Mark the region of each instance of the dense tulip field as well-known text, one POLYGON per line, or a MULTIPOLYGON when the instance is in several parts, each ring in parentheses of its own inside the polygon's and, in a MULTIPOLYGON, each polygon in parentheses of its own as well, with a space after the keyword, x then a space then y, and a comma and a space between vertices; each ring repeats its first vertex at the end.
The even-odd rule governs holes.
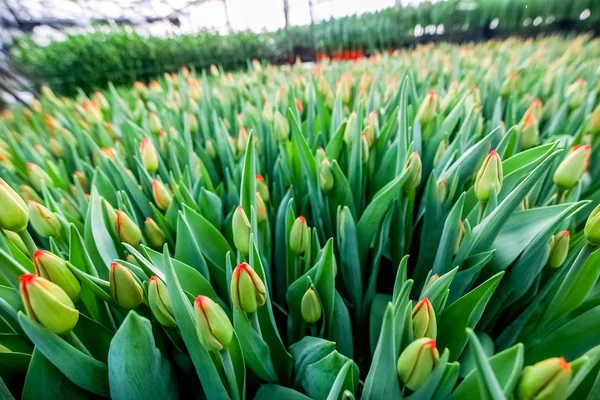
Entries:
POLYGON ((532 40, 517 39, 462 45, 438 44, 345 62, 277 67, 253 61, 245 73, 228 74, 215 65, 205 71, 182 70, 156 81, 69 98, 58 97, 48 88, 30 107, 3 112, 0 127, 0 397, 31 399, 295 399, 594 399, 600 396, 600 103, 600 40, 585 36, 566 38, 556 36, 532 40))

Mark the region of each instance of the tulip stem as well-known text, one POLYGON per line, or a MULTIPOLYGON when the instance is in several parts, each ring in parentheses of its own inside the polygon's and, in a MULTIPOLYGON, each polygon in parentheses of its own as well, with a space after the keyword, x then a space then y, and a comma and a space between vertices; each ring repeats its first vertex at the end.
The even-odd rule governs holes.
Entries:
POLYGON ((37 249, 37 247, 34 242, 31 236, 27 230, 26 228, 21 231, 17 232, 16 232, 24 243, 26 247, 30 254, 31 256, 37 249))
POLYGON ((226 377, 227 382, 231 393, 231 398, 234 400, 239 400, 240 398, 239 390, 235 374, 234 366, 233 365, 229 351, 225 348, 219 352, 222 362, 226 377))
POLYGON ((248 313, 249 317, 249 319, 254 330, 262 337, 262 332, 261 330, 259 321, 257 311, 253 311, 255 312, 248 313))
POLYGON ((310 335, 314 337, 318 337, 318 331, 316 323, 311 323, 310 326, 310 335))
POLYGON ((84 345, 79 339, 73 332, 73 331, 68 332, 63 338, 71 345, 85 354, 91 357, 93 357, 91 354, 84 345))

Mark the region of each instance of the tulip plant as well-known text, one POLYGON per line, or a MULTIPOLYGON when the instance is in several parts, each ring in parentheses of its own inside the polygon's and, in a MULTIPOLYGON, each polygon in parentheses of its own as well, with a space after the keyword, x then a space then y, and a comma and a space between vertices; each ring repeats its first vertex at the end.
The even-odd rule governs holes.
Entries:
POLYGON ((215 67, 197 73, 184 69, 159 81, 69 98, 58 97, 48 89, 29 107, 5 112, 0 122, 0 387, 1 398, 230 399, 593 399, 600 393, 600 120, 600 40, 583 36, 569 39, 557 37, 462 45, 430 45, 349 63, 324 61, 314 66, 276 67, 253 62, 246 73, 228 74, 215 67))

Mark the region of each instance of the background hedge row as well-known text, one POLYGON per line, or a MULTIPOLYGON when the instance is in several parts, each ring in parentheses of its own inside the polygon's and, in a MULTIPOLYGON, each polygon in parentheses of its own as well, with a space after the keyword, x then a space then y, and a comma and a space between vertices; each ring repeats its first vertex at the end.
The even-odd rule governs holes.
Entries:
POLYGON ((348 50, 358 50, 366 52, 404 47, 423 42, 444 40, 455 41, 486 39, 517 34, 535 35, 558 31, 595 31, 600 21, 600 2, 592 0, 449 0, 433 4, 426 2, 416 7, 392 8, 374 13, 328 20, 309 26, 290 27, 273 33, 236 33, 225 36, 209 33, 174 36, 163 38, 142 36, 129 30, 118 30, 107 33, 97 31, 80 35, 71 35, 66 40, 43 46, 36 44, 28 37, 18 38, 12 51, 13 58, 29 73, 61 94, 73 94, 78 86, 87 91, 103 87, 111 81, 117 84, 129 84, 138 80, 148 80, 166 71, 174 71, 185 65, 200 70, 213 64, 220 65, 227 71, 244 67, 250 58, 270 62, 289 62, 299 56, 304 59, 312 59, 317 52, 328 54, 348 50), (423 35, 415 35, 415 27, 419 23, 423 29, 423 35), (582 11, 589 10, 589 17, 581 21, 582 11), (490 25, 496 18, 495 27, 491 30, 490 25))

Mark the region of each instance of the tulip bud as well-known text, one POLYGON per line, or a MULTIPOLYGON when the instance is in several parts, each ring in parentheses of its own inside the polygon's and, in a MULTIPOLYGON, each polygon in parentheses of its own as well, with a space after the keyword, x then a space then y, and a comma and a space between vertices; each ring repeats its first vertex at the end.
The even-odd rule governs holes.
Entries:
POLYGON ((249 136, 245 128, 243 127, 239 129, 239 133, 237 139, 237 149, 238 153, 243 154, 247 146, 249 140, 249 136))
POLYGON ((332 166, 328 158, 326 158, 320 163, 319 174, 319 178, 321 187, 323 191, 327 193, 333 188, 334 182, 334 178, 332 170, 332 166))
POLYGON ((194 305, 197 324, 197 332, 202 346, 208 351, 220 351, 227 347, 231 341, 233 336, 233 328, 230 321, 222 308, 211 299, 205 296, 198 296, 195 301, 194 305))
POLYGON ((528 366, 524 368, 516 393, 516 400, 555 399, 566 399, 568 392, 568 388, 573 375, 571 365, 562 358, 552 358, 539 362, 532 366, 528 366))
POLYGON ((161 249, 164 244, 166 240, 165 235, 163 231, 153 219, 148 216, 145 221, 145 233, 149 243, 153 248, 157 249, 161 249))
POLYGON ((461 244, 464 238, 465 231, 464 224, 461 220, 459 224, 459 229, 458 233, 454 250, 454 254, 457 254, 461 244))
POLYGON ((347 121, 345 129, 343 138, 345 142, 349 145, 353 142, 352 141, 356 127, 357 121, 357 116, 356 112, 352 112, 349 117, 347 121))
POLYGON ((600 205, 598 205, 590 214, 586 222, 584 230, 584 234, 587 241, 591 244, 596 246, 600 245, 600 205))
POLYGON ((590 133, 595 135, 600 133, 600 103, 593 111, 592 113, 588 115, 586 122, 586 131, 590 133))
POLYGON ((153 314, 160 324, 167 327, 173 327, 177 326, 173 312, 167 287, 163 281, 156 276, 151 276, 148 282, 148 304, 153 314))
POLYGON ((417 303, 412 312, 412 322, 414 338, 417 339, 425 337, 435 339, 437 335, 437 328, 435 312, 427 296, 417 303))
POLYGON ((59 236, 62 227, 61 223, 57 216, 54 213, 44 206, 34 201, 29 201, 29 212, 31 224, 32 226, 39 235, 43 237, 59 236))
POLYGON ((516 89, 519 81, 519 74, 515 72, 512 72, 506 77, 501 86, 500 90, 500 94, 504 97, 506 97, 513 93, 516 89))
POLYGON ((7 230, 3 230, 9 239, 18 249, 22 254, 26 255, 30 254, 24 242, 18 234, 12 231, 7 230))
POLYGON ((258 192, 255 193, 255 197, 256 213, 258 222, 262 222, 267 220, 267 211, 265 203, 262 198, 258 192))
POLYGON ((23 304, 27 314, 33 320, 38 322, 55 334, 62 335, 71 331, 78 322, 79 312, 74 306, 72 301, 62 288, 46 279, 34 274, 25 274, 20 276, 20 291, 23 304))
POLYGON ((266 299, 266 289, 261 279, 251 267, 246 263, 242 263, 237 266, 233 272, 231 283, 231 295, 233 305, 239 310, 244 312, 251 313, 264 304, 266 299))
POLYGON ((107 112, 110 108, 110 106, 106 98, 101 92, 97 91, 94 94, 94 99, 98 105, 100 109, 101 110, 107 112))
POLYGON ((401 380, 408 389, 415 391, 421 387, 429 377, 439 358, 439 354, 436 345, 436 340, 424 337, 414 341, 406 347, 399 357, 397 364, 397 371, 401 380))
POLYGON ((310 230, 303 216, 299 216, 294 222, 291 228, 290 234, 289 245, 291 251, 296 254, 301 254, 305 252, 308 248, 309 243, 310 239, 310 230))
POLYGON ((157 152, 153 144, 148 137, 141 140, 140 148, 140 152, 142 161, 147 171, 152 174, 157 170, 159 165, 157 152))
POLYGON ((524 123, 528 118, 532 117, 539 121, 542 116, 542 103, 540 99, 535 99, 528 108, 525 113, 520 123, 524 123))
POLYGON ((430 123, 437 114, 439 106, 439 99, 435 92, 436 91, 431 90, 426 96, 419 108, 417 113, 417 117, 421 125, 425 126, 430 123))
POLYGON ((572 110, 582 105, 585 100, 585 97, 587 93, 587 82, 583 79, 579 79, 574 83, 572 84, 566 89, 565 94, 568 100, 569 108, 572 110))
POLYGON ((569 231, 565 230, 552 236, 551 243, 551 248, 549 257, 547 263, 549 267, 553 268, 557 268, 561 266, 565 260, 568 254, 569 247, 570 237, 569 231))
POLYGON ((29 220, 29 211, 27 205, 19 195, 0 177, 0 226, 7 231, 20 232, 26 228, 29 220))
POLYGON ((38 165, 34 163, 29 162, 27 165, 27 170, 28 176, 30 181, 33 185, 38 191, 42 191, 43 187, 52 185, 52 181, 48 174, 38 165))
POLYGON ((116 214, 116 229, 118 234, 121 241, 130 245, 134 247, 138 246, 142 238, 142 233, 139 227, 126 213, 119 209, 116 214))
POLYGON ((165 211, 169 208, 172 200, 172 195, 166 186, 162 182, 155 178, 152 183, 152 191, 154 200, 156 204, 160 210, 165 211))
POLYGON ((256 189, 263 201, 266 203, 269 201, 270 197, 269 189, 262 175, 258 174, 256 176, 256 189))
POLYGON ((268 122, 269 122, 273 121, 274 117, 273 106, 271 102, 267 100, 264 104, 263 108, 262 113, 263 118, 268 122))
POLYGON ((521 133, 521 145, 524 150, 531 148, 537 145, 539 140, 539 124, 537 119, 532 115, 531 115, 522 121, 522 124, 520 125, 521 133))
POLYGON ((209 158, 214 159, 216 156, 216 151, 213 143, 212 140, 208 139, 205 143, 205 147, 204 149, 206 154, 209 158))
POLYGON ((553 179, 558 188, 562 190, 569 190, 578 184, 578 183, 586 171, 589 164, 591 152, 591 145, 585 145, 583 146, 576 146, 572 148, 570 152, 566 157, 559 165, 554 174, 553 179))
POLYGON ((437 164, 440 159, 446 151, 448 147, 448 143, 446 139, 443 139, 438 146, 434 158, 434 165, 437 164))
POLYGON ((319 298, 317 294, 311 286, 305 293, 302 298, 301 305, 301 314, 304 321, 308 323, 315 323, 321 319, 322 313, 322 306, 319 298))
POLYGON ((379 131, 379 119, 378 114, 376 110, 375 110, 371 112, 370 112, 366 118, 364 123, 366 127, 370 127, 374 133, 379 131))
POLYGON ((74 301, 78 299, 81 291, 81 285, 75 276, 67 266, 66 261, 48 251, 42 250, 36 250, 33 255, 33 260, 35 267, 36 273, 40 276, 54 283, 63 289, 70 299, 74 301))
POLYGON ((162 129, 162 124, 158 116, 154 112, 150 112, 149 115, 149 124, 150 130, 153 135, 157 135, 162 129))
POLYGON ((89 183, 87 178, 86 177, 83 173, 79 171, 75 171, 73 174, 74 179, 78 181, 81 187, 84 192, 88 192, 89 187, 89 183))
POLYGON ((479 201, 483 203, 487 203, 493 188, 497 194, 501 190, 503 178, 502 160, 495 150, 492 150, 485 160, 483 164, 480 168, 476 176, 474 188, 475 194, 479 201))
POLYGON ((290 127, 288 122, 286 118, 278 111, 276 111, 274 117, 274 135, 276 140, 281 143, 287 142, 290 132, 290 127))
POLYGON ((343 104, 348 104, 351 99, 352 89, 352 75, 349 73, 344 73, 340 78, 337 84, 337 95, 340 96, 343 104))
POLYGON ((405 170, 407 174, 407 178, 404 182, 403 187, 404 191, 407 192, 416 188, 420 183, 422 176, 422 165, 421 160, 419 155, 416 151, 411 154, 406 162, 405 166, 405 170))
POLYGON ((129 269, 122 265, 116 262, 112 262, 110 267, 109 274, 110 294, 112 299, 123 308, 129 310, 137 308, 143 301, 144 296, 142 287, 137 279, 133 275, 129 269))
POLYGON ((56 138, 52 137, 51 137, 48 142, 50 150, 53 156, 57 158, 62 158, 64 155, 64 150, 62 145, 56 138))
MULTIPOLYGON (((199 132, 199 126, 198 121, 195 115, 190 113, 188 117, 189 121, 190 132, 194 134, 199 132)), ((193 107, 194 110, 197 109, 197 105, 193 107)), ((190 104, 192 101, 194 100, 190 100, 190 104)))
POLYGON ((242 206, 238 206, 234 212, 232 219, 232 229, 233 233, 234 243, 237 249, 243 254, 248 254, 249 248, 250 233, 251 229, 250 223, 242 206))

